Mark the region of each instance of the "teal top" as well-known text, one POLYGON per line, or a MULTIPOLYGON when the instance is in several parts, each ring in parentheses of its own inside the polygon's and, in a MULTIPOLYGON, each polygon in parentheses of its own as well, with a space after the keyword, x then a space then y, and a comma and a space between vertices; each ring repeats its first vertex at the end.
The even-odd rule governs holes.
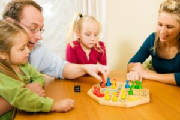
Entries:
POLYGON ((155 33, 152 33, 144 42, 143 44, 134 56, 130 59, 129 63, 134 62, 139 62, 143 63, 150 55, 152 58, 152 66, 157 73, 162 73, 160 74, 167 73, 172 73, 174 74, 175 82, 176 80, 176 85, 180 86, 180 52, 177 53, 175 57, 171 59, 167 59, 161 58, 158 56, 157 52, 154 52, 152 48, 154 47, 155 35, 155 33))
MULTIPOLYGON (((25 85, 29 83, 35 82, 38 83, 43 86, 45 81, 40 73, 35 70, 29 63, 28 63, 24 65, 20 65, 20 68, 24 74, 24 76, 19 74, 17 74, 22 80, 22 81, 14 79, 13 78, 2 73, 0 73, 0 96, 6 100, 14 107, 20 110, 22 110, 28 112, 50 112, 51 108, 53 104, 53 100, 51 98, 45 97, 41 97, 35 93, 34 93, 27 88, 25 88, 25 85)), ((12 114, 9 113, 3 114, 5 115, 0 116, 0 120, 8 120, 12 119, 12 114)), ((12 113, 12 111, 10 112, 12 113)))

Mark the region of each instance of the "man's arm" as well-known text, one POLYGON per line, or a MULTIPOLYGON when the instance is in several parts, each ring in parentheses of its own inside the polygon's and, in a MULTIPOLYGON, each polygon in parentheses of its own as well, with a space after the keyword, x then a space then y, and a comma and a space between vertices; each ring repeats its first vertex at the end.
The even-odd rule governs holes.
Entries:
POLYGON ((31 52, 30 58, 30 62, 36 69, 42 73, 58 78, 74 79, 78 77, 82 76, 86 74, 88 74, 94 77, 99 80, 103 80, 102 79, 99 74, 103 75, 104 77, 104 79, 106 79, 109 72, 108 68, 106 66, 100 65, 92 65, 88 64, 84 65, 68 63, 66 61, 59 57, 54 54, 46 48, 44 46, 40 45, 39 46, 39 47, 31 52))
POLYGON ((76 79, 74 78, 80 77, 86 74, 88 74, 93 77, 94 77, 99 80, 102 81, 104 79, 106 80, 109 73, 109 70, 107 66, 96 64, 97 65, 91 64, 78 64, 66 63, 63 70, 63 77, 69 79, 76 79), (102 74, 103 78, 101 76, 102 74))

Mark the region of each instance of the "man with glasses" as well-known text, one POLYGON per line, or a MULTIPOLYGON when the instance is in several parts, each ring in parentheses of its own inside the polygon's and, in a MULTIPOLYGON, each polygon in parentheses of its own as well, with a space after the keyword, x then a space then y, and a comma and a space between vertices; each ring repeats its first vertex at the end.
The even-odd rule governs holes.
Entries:
MULTIPOLYGON (((42 7, 32 0, 14 0, 10 2, 9 2, 4 11, 3 15, 3 19, 9 20, 9 21, 18 23, 20 25, 25 29, 28 34, 30 39, 28 45, 28 46, 31 51, 29 58, 29 62, 40 72, 56 78, 59 78, 74 79, 83 75, 88 74, 94 77, 99 80, 102 80, 102 77, 98 73, 102 74, 104 79, 106 79, 108 74, 108 69, 106 66, 100 65, 87 65, 73 64, 69 63, 58 57, 52 53, 39 42, 38 41, 42 39, 42 35, 44 23, 44 19, 42 13, 42 7)), ((31 88, 35 88, 39 89, 37 88, 41 87, 36 84, 31 84, 27 87, 31 88)), ((1 105, 0 108, 2 108, 1 105)))

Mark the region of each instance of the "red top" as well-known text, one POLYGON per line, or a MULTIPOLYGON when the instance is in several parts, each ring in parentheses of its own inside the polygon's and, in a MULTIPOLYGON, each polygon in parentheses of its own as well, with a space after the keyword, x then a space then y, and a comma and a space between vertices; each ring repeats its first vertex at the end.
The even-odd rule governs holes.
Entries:
POLYGON ((101 41, 100 40, 99 44, 101 48, 101 50, 98 50, 97 46, 95 50, 95 47, 91 48, 91 50, 89 54, 89 61, 88 59, 85 52, 83 50, 78 40, 77 41, 73 41, 74 46, 73 47, 69 44, 67 45, 66 52, 66 60, 72 63, 81 64, 95 64, 99 63, 104 65, 108 64, 106 62, 106 50, 103 42, 101 41))

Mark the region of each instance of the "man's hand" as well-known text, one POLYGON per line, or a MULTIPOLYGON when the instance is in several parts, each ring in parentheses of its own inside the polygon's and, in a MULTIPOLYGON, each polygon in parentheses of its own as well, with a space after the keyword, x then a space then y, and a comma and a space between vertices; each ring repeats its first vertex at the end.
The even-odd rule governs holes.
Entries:
POLYGON ((95 65, 91 64, 85 64, 87 65, 83 65, 83 67, 86 73, 90 75, 91 76, 92 76, 101 81, 106 80, 109 74, 109 68, 106 66, 98 64, 95 65), (101 77, 102 75, 103 77, 104 78, 101 77))
POLYGON ((25 87, 29 89, 33 92, 37 94, 41 97, 44 97, 45 95, 45 90, 37 83, 29 83, 31 84, 27 84, 25 87))

